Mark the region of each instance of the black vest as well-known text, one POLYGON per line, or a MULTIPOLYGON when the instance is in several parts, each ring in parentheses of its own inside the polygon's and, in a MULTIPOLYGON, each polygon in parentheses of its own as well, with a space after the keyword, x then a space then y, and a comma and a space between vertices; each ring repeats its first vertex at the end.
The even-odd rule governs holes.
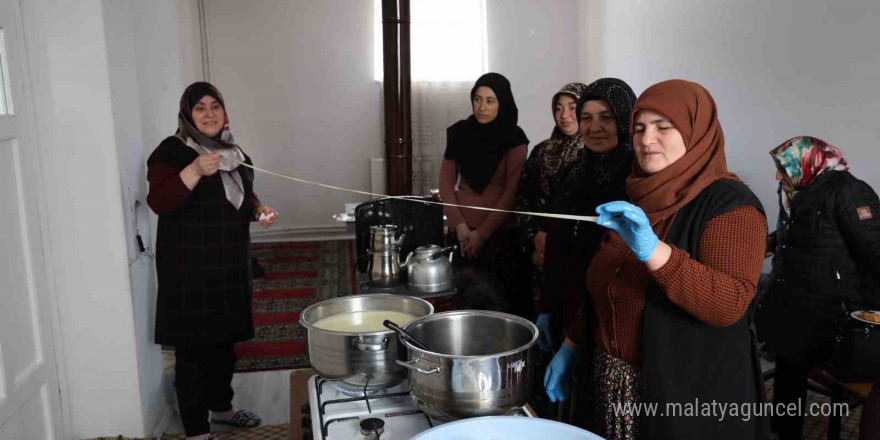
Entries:
MULTIPOLYGON (((720 422, 721 413, 711 416, 669 416, 642 417, 642 435, 648 439, 763 439, 769 435, 769 418, 754 416, 765 399, 763 380, 754 336, 749 327, 749 316, 745 315, 733 325, 721 327, 703 323, 673 303, 659 286, 651 281, 646 297, 642 327, 642 398, 644 403, 658 403, 658 415, 668 410, 667 404, 681 404, 682 412, 689 404, 701 415, 704 405, 721 404, 748 406, 749 418, 732 416, 729 407, 720 422)), ((692 201, 678 211, 665 242, 688 252, 693 259, 697 259, 700 237, 706 224, 713 218, 744 206, 753 206, 764 212, 761 203, 745 184, 724 178, 713 183, 692 201)), ((735 243, 731 243, 731 251, 735 251, 735 243)))

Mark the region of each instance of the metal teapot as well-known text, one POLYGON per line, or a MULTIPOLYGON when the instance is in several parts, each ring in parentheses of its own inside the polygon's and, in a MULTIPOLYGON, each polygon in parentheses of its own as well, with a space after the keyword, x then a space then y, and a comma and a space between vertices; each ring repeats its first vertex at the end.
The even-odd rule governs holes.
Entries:
POLYGON ((399 279, 401 267, 406 266, 406 262, 401 264, 399 261, 399 251, 406 234, 402 234, 399 238, 395 239, 395 234, 398 228, 396 225, 370 226, 371 236, 371 246, 368 255, 371 256, 369 267, 370 281, 371 285, 379 287, 391 287, 399 284, 399 279))
POLYGON ((407 266, 408 276, 408 286, 411 291, 423 293, 431 293, 451 290, 453 286, 453 275, 452 260, 456 246, 442 248, 437 245, 429 245, 419 247, 409 254, 403 266, 407 266), (448 259, 444 257, 446 253, 450 253, 448 259))

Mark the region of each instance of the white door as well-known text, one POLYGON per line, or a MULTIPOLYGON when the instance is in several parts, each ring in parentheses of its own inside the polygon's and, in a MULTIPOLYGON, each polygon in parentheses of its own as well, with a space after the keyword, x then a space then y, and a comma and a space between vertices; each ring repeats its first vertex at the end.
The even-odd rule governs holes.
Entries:
POLYGON ((53 309, 55 303, 44 252, 44 222, 41 217, 41 183, 29 94, 27 90, 19 5, 18 0, 0 0, 0 440, 23 440, 64 439, 64 425, 61 415, 61 403, 53 334, 53 309))

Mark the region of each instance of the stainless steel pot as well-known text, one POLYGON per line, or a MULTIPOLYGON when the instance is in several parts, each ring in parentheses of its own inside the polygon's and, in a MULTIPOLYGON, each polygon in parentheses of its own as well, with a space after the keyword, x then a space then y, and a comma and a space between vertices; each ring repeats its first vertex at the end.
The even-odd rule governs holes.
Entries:
POLYGON ((453 276, 452 259, 454 254, 455 246, 443 248, 437 245, 418 246, 407 258, 406 263, 408 278, 408 287, 411 291, 421 293, 432 293, 445 291, 453 289, 453 276), (449 253, 448 258, 445 256, 449 253))
POLYGON ((402 312, 421 317, 433 313, 433 306, 425 300, 408 296, 384 294, 356 295, 327 300, 310 306, 301 313, 300 322, 308 331, 308 346, 310 363, 319 375, 327 379, 340 381, 352 388, 379 388, 395 383, 406 377, 406 369, 396 364, 398 360, 405 359, 405 349, 399 346, 399 338, 390 330, 371 332, 342 332, 316 328, 313 324, 323 318, 342 313, 356 311, 379 310, 402 312))
POLYGON ((405 330, 428 347, 431 351, 421 350, 403 341, 408 350, 408 360, 397 363, 410 369, 411 393, 421 410, 430 416, 443 420, 482 416, 507 414, 525 404, 531 396, 532 390, 533 347, 538 337, 538 328, 528 320, 500 312, 468 310, 434 314, 417 319, 404 326, 405 330))

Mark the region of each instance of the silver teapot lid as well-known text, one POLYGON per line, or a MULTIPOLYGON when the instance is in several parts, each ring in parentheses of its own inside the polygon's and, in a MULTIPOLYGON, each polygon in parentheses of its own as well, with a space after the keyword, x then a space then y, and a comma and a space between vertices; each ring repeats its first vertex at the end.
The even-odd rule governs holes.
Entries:
POLYGON ((415 249, 415 253, 418 255, 428 254, 429 255, 434 253, 444 248, 438 245, 431 244, 427 245, 421 246, 415 249))
POLYGON ((398 227, 395 225, 375 225, 370 227, 371 232, 375 234, 385 235, 394 234, 398 227))

